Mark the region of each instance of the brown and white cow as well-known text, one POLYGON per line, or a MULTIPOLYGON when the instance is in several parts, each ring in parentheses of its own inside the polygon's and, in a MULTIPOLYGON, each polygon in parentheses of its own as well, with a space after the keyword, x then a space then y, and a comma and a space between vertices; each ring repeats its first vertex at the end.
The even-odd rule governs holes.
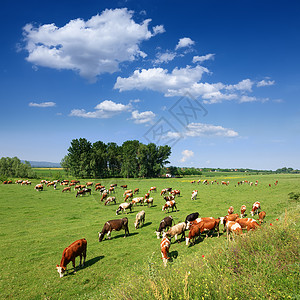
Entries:
POLYGON ((260 202, 256 201, 253 205, 252 208, 251 212, 250 212, 253 217, 255 215, 253 214, 258 214, 261 207, 260 206, 260 202))
POLYGON ((78 180, 71 180, 71 183, 80 184, 80 181, 78 180))
POLYGON ((100 200, 101 202, 105 200, 108 196, 108 193, 104 192, 102 195, 102 196, 100 200))
POLYGON ((66 248, 64 249, 61 260, 60 265, 56 265, 56 268, 61 278, 63 277, 67 268, 68 262, 72 261, 73 266, 74 270, 74 274, 76 272, 75 265, 75 258, 80 255, 80 262, 79 266, 81 266, 82 258, 83 256, 83 262, 82 266, 84 266, 85 261, 86 257, 87 243, 86 239, 81 239, 74 242, 66 248))
POLYGON ((84 188, 84 189, 77 191, 76 197, 85 195, 85 194, 89 193, 91 196, 91 189, 89 188, 84 188))
POLYGON ((63 188, 62 192, 71 191, 71 188, 70 187, 67 187, 63 188))
POLYGON ((124 194, 123 195, 124 198, 126 196, 126 194, 133 193, 132 189, 128 190, 125 190, 124 194))
POLYGON ((126 193, 124 200, 125 202, 131 198, 133 197, 133 193, 128 193, 127 195, 126 193))
POLYGON ((242 205, 241 208, 241 213, 240 218, 243 218, 245 215, 246 210, 246 206, 244 205, 242 205))
POLYGON ((86 185, 87 187, 92 186, 93 186, 93 182, 87 182, 86 185))
POLYGON ((175 207, 177 213, 177 209, 175 200, 171 200, 173 201, 167 201, 163 207, 162 206, 162 211, 166 211, 166 209, 169 213, 169 209, 172 208, 172 213, 175 207))
POLYGON ((110 202, 114 202, 115 205, 116 203, 116 197, 108 197, 104 204, 105 205, 109 204, 110 202))
POLYGON ((153 203, 153 197, 149 197, 151 198, 145 199, 143 203, 145 203, 142 205, 147 204, 148 208, 149 206, 152 207, 153 203))
POLYGON ((127 185, 121 185, 121 188, 126 189, 127 187, 127 185))
POLYGON ((161 240, 160 247, 162 256, 164 267, 168 266, 167 265, 167 262, 169 258, 168 256, 170 245, 171 244, 169 239, 167 237, 163 237, 162 242, 161 240))
POLYGON ((229 215, 224 216, 226 217, 221 217, 220 219, 220 223, 224 225, 224 229, 223 232, 227 231, 226 230, 226 222, 229 221, 235 221, 238 217, 239 219, 239 215, 237 214, 233 214, 229 215))
POLYGON ((144 225, 145 219, 145 211, 143 210, 139 212, 138 213, 136 216, 136 220, 134 224, 136 230, 137 229, 138 229, 141 223, 141 225, 144 225))
POLYGON ((125 231, 125 234, 124 239, 127 235, 127 234, 129 235, 128 223, 128 219, 126 216, 125 218, 107 221, 104 225, 102 231, 97 233, 99 234, 99 241, 100 243, 103 239, 105 234, 107 234, 107 238, 110 239, 111 239, 110 235, 112 231, 119 231, 122 229, 126 230, 125 231))
POLYGON ((157 239, 159 239, 163 231, 164 232, 165 230, 169 230, 167 229, 172 226, 172 224, 174 221, 172 216, 167 216, 169 217, 166 217, 160 222, 158 230, 155 231, 156 235, 157 235, 157 239))
POLYGON ((233 240, 235 235, 239 235, 243 234, 241 225, 237 222, 233 221, 227 221, 226 223, 227 239, 228 240, 230 240, 230 235, 232 235, 232 238, 233 240))
POLYGON ((191 200, 196 200, 198 192, 198 190, 194 190, 192 193, 191 200))
POLYGON ((180 196, 180 190, 179 190, 175 189, 177 190, 172 190, 171 193, 174 197, 176 196, 180 196))
POLYGON ((153 191, 155 191, 156 193, 157 189, 156 187, 150 187, 149 191, 147 192, 149 193, 153 191))
POLYGON ((124 202, 126 203, 121 203, 116 211, 116 215, 119 215, 117 214, 121 211, 126 213, 126 209, 130 209, 130 213, 132 210, 132 203, 130 203, 124 202))
POLYGON ((230 206, 228 210, 228 215, 234 214, 233 213, 234 211, 234 207, 232 206, 230 206))
POLYGON ((40 191, 44 190, 43 189, 43 184, 38 184, 35 186, 35 190, 40 191))
POLYGON ((261 211, 259 214, 259 224, 261 225, 264 221, 265 215, 266 217, 266 212, 265 211, 261 211))
POLYGON ((131 203, 133 206, 137 204, 137 203, 141 203, 139 204, 142 205, 144 201, 144 197, 136 197, 132 199, 131 203))
POLYGON ((181 222, 171 227, 168 231, 163 234, 163 236, 165 236, 169 238, 175 237, 175 241, 177 241, 178 234, 179 235, 181 235, 181 238, 185 238, 186 223, 185 222, 181 222))
POLYGON ((135 188, 134 191, 133 195, 134 194, 139 193, 139 188, 135 188))
POLYGON ((260 227, 260 226, 255 219, 249 218, 241 218, 243 219, 238 218, 237 220, 236 218, 236 222, 240 225, 242 229, 247 229, 247 231, 254 230, 259 227, 260 227))

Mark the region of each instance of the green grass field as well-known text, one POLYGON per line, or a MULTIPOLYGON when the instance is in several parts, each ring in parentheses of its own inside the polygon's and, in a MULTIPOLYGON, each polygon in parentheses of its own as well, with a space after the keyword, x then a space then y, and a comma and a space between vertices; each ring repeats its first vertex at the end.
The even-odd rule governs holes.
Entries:
MULTIPOLYGON (((1 246, 2 268, 0 278, 0 298, 25 299, 108 299, 121 281, 137 282, 147 269, 150 261, 163 269, 158 239, 154 232, 160 222, 167 214, 161 211, 164 201, 160 195, 160 189, 168 187, 181 190, 181 197, 176 198, 178 212, 169 213, 177 223, 184 220, 187 214, 198 211, 202 217, 217 217, 226 215, 229 206, 233 206, 238 214, 243 203, 247 206, 248 217, 252 204, 260 200, 262 209, 267 213, 265 226, 280 221, 284 212, 295 207, 296 203, 289 200, 288 193, 293 192, 300 192, 300 175, 255 175, 240 177, 234 175, 224 177, 220 173, 213 179, 230 181, 230 186, 193 184, 189 181, 199 178, 157 179, 111 179, 99 180, 103 185, 108 186, 112 183, 117 183, 118 187, 115 194, 118 203, 123 202, 123 191, 119 186, 126 183, 130 189, 140 188, 139 196, 144 195, 152 185, 159 191, 151 195, 155 198, 153 208, 135 206, 133 212, 128 214, 130 236, 124 239, 124 231, 112 233, 112 239, 98 243, 98 234, 107 220, 118 218, 115 213, 118 205, 105 205, 101 202, 99 193, 93 190, 92 195, 76 198, 73 189, 71 193, 61 193, 62 187, 58 185, 57 190, 50 187, 41 192, 34 191, 34 186, 38 181, 33 180, 32 186, 10 185, 0 185, 1 223, 1 246), (60 261, 63 249, 79 238, 86 238, 88 243, 86 265, 75 274, 73 272, 61 279, 55 267, 60 261), (143 209, 147 212, 145 226, 135 231, 133 223, 136 213, 143 209), (259 181, 258 187, 246 185, 235 186, 238 180, 259 181), (196 201, 190 201, 191 194, 193 189, 198 189, 198 197, 196 201), (276 180, 280 181, 278 185, 273 185, 276 180)), ((172 242, 170 250, 173 259, 166 269, 175 270, 184 260, 211 255, 216 247, 227 247, 226 235, 222 235, 219 239, 215 237, 202 241, 191 247, 187 247, 184 242, 178 243, 172 242)), ((91 180, 80 180, 84 183, 91 180)), ((79 257, 75 261, 78 266, 79 257)), ((71 263, 67 266, 72 269, 71 263)))

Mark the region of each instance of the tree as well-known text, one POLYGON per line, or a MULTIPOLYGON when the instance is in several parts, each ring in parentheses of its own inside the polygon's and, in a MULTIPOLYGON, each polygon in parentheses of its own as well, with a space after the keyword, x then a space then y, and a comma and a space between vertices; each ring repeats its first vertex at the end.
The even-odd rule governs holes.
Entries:
POLYGON ((100 178, 107 177, 108 170, 107 159, 107 145, 101 141, 97 141, 99 142, 95 142, 92 146, 92 155, 90 163, 91 171, 93 177, 96 178, 100 178))
POLYGON ((122 163, 121 172, 122 176, 127 178, 134 177, 138 177, 138 161, 137 156, 139 145, 139 141, 135 140, 131 140, 133 141, 127 141, 122 144, 122 163))

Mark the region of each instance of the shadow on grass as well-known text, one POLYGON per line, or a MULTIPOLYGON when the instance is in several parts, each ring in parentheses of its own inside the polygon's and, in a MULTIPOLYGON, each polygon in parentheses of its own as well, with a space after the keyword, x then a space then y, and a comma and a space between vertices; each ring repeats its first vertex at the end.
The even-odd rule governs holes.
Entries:
POLYGON ((148 222, 144 223, 142 227, 146 227, 152 224, 152 222, 148 222))
POLYGON ((172 262, 175 258, 176 260, 178 256, 178 251, 173 251, 169 252, 170 261, 172 262))
MULTIPOLYGON (((105 239, 102 240, 102 242, 106 241, 107 242, 111 240, 117 239, 120 238, 124 238, 125 236, 125 234, 119 234, 119 235, 111 237, 111 239, 108 239, 106 236, 105 239)), ((133 232, 128 235, 130 236, 126 236, 126 238, 137 235, 138 234, 140 233, 137 232, 133 232)))
POLYGON ((98 256, 88 260, 88 261, 85 262, 85 264, 84 268, 90 267, 91 266, 96 263, 100 260, 104 258, 104 256, 102 255, 100 256, 98 256))

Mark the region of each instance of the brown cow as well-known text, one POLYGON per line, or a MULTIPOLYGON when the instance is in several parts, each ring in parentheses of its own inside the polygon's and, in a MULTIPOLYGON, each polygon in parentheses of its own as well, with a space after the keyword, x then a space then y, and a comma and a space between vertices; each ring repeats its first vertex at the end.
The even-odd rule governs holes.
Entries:
POLYGON ((227 240, 230 240, 230 234, 232 234, 232 239, 234 239, 234 235, 241 235, 243 233, 241 225, 237 222, 233 221, 227 221, 226 224, 227 236, 227 240))
POLYGON ((61 191, 63 192, 67 191, 71 191, 71 188, 70 187, 66 187, 61 191))
POLYGON ((60 265, 56 265, 57 270, 60 275, 60 278, 62 278, 67 268, 67 265, 71 260, 73 265, 74 270, 74 274, 76 272, 75 265, 75 258, 80 255, 80 262, 79 266, 81 266, 82 258, 83 256, 83 262, 82 266, 84 266, 85 261, 86 257, 87 243, 86 239, 81 239, 74 242, 66 248, 64 249, 61 260, 60 265))
POLYGON ((125 231, 125 236, 124 236, 125 238, 127 234, 129 235, 128 223, 128 219, 126 216, 125 218, 107 221, 104 225, 102 230, 103 231, 99 232, 99 241, 100 243, 103 239, 105 234, 107 234, 107 238, 110 239, 111 239, 110 235, 112 231, 119 231, 122 229, 126 230, 125 231))
POLYGON ((242 229, 247 229, 247 231, 256 229, 256 228, 260 227, 260 226, 255 219, 249 218, 242 218, 244 219, 237 218, 236 221, 240 225, 242 229))
POLYGON ((233 214, 234 210, 233 206, 230 206, 228 210, 228 215, 229 215, 233 214))
POLYGON ((37 184, 35 187, 36 190, 38 191, 42 191, 43 189, 43 184, 37 184))
POLYGON ((139 188, 135 188, 134 193, 134 194, 139 193, 139 188))
POLYGON ((265 211, 261 211, 259 214, 259 224, 262 225, 260 224, 264 222, 265 215, 266 217, 266 212, 265 211))
POLYGON ((163 237, 162 242, 161 240, 160 246, 163 262, 163 263, 165 267, 167 266, 167 262, 169 258, 168 256, 170 245, 171 244, 169 239, 167 237, 163 237))
POLYGON ((246 210, 246 206, 244 205, 242 205, 241 208, 241 214, 240 218, 243 218, 245 215, 246 210))
POLYGON ((100 202, 101 201, 102 201, 108 197, 108 193, 104 192, 102 195, 100 202))
POLYGON ((162 206, 162 211, 166 211, 166 209, 169 213, 169 208, 172 208, 172 213, 175 207, 176 211, 177 211, 176 203, 175 200, 171 200, 173 201, 167 201, 163 207, 162 206))
POLYGON ((253 205, 252 207, 251 214, 253 216, 255 215, 253 214, 258 214, 260 209, 260 202, 256 201, 253 205))

